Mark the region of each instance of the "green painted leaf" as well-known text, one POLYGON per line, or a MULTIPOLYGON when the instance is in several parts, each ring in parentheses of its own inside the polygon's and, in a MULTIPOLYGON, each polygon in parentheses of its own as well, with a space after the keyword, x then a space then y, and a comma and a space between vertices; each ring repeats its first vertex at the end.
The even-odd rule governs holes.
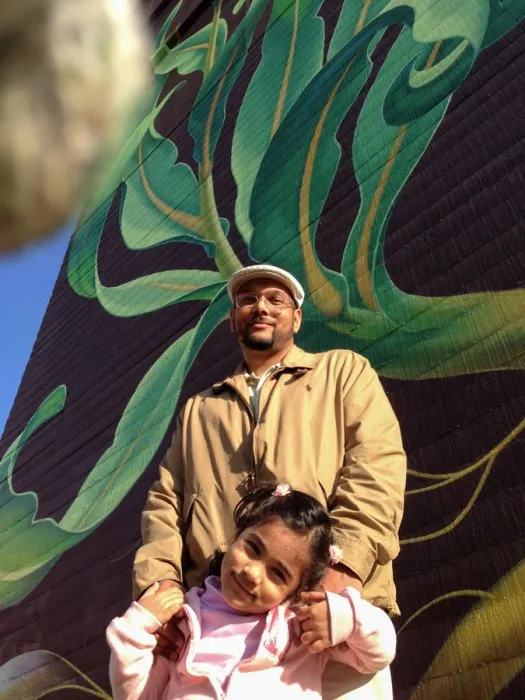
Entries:
MULTIPOLYGON (((130 134, 115 158, 107 167, 106 171, 97 186, 96 191, 85 206, 84 217, 88 216, 96 207, 100 206, 107 197, 112 195, 119 183, 129 175, 133 168, 132 157, 143 137, 171 97, 186 84, 183 80, 179 83, 159 102, 159 98, 166 81, 166 76, 156 75, 155 88, 146 95, 141 106, 139 115, 134 124, 135 128, 130 134)), ((153 48, 157 47, 158 42, 162 42, 168 27, 182 2, 172 11, 156 38, 153 48)))
POLYGON ((96 287, 96 268, 97 252, 107 216, 113 198, 113 194, 79 222, 71 240, 68 258, 67 275, 69 284, 78 295, 88 298, 96 298, 97 294, 96 287))
MULTIPOLYGON (((134 156, 145 135, 153 126, 156 118, 168 101, 186 83, 180 82, 159 103, 158 99, 166 80, 166 76, 157 75, 155 89, 148 97, 143 107, 144 116, 124 145, 98 185, 97 190, 86 205, 80 221, 72 238, 68 261, 68 281, 76 293, 87 298, 96 298, 96 255, 107 215, 117 188, 138 166, 134 156)), ((182 4, 182 0, 172 10, 155 38, 153 48, 153 59, 163 44, 170 26, 182 4)))
POLYGON ((186 270, 169 270, 141 277, 114 287, 105 287, 97 277, 97 295, 100 303, 107 312, 117 317, 132 317, 154 311, 176 303, 195 300, 212 300, 224 286, 224 280, 219 272, 195 269, 186 270))
MULTIPOLYGON (((37 511, 38 499, 34 492, 15 494, 13 487, 13 472, 16 461, 25 444, 36 431, 63 410, 66 397, 66 390, 64 386, 60 386, 47 397, 36 411, 23 431, 6 452, 0 463, 0 610, 15 604, 31 591, 45 575, 56 559, 54 548, 56 544, 56 538, 51 537, 39 548, 48 551, 40 552, 34 537, 24 538, 24 533, 30 531, 37 511)), ((49 524, 47 519, 42 521, 42 530, 49 534, 49 524)))
MULTIPOLYGON (((125 182, 120 214, 121 231, 125 243, 131 250, 144 249, 178 240, 201 243, 209 255, 213 255, 216 244, 206 239, 206 231, 201 211, 199 185, 191 168, 184 163, 177 163, 178 150, 173 142, 162 137, 152 125, 143 138, 136 155, 135 169, 125 182)), ((229 223, 222 218, 223 234, 227 236, 229 223)))
POLYGON ((108 516, 125 496, 155 455, 173 417, 185 377, 194 359, 208 336, 227 316, 230 306, 226 292, 222 290, 204 313, 196 327, 187 332, 168 348, 154 364, 141 381, 126 408, 116 430, 113 443, 99 460, 81 488, 77 497, 61 521, 61 526, 72 531, 78 531, 88 527, 94 528, 108 516))
MULTIPOLYGON (((130 249, 139 250, 176 241, 200 242, 211 256, 215 247, 213 242, 206 240, 201 211, 198 183, 190 167, 185 164, 176 163, 178 152, 176 147, 170 140, 162 138, 155 129, 154 121, 173 91, 146 118, 130 144, 118 160, 115 171, 127 176, 120 201, 120 221, 123 240, 130 249)), ((194 276, 192 289, 181 293, 180 284, 187 285, 184 275, 174 270, 147 276, 114 288, 105 287, 99 279, 97 267, 98 248, 113 196, 112 192, 81 221, 74 235, 68 261, 68 280, 78 294, 91 298, 101 295, 100 302, 110 313, 127 316, 150 312, 181 300, 213 298, 220 286, 221 276, 204 271, 194 276)), ((228 231, 228 221, 220 219, 225 237, 228 231)))
POLYGON ((73 235, 68 260, 68 282, 77 294, 90 298, 96 298, 96 266, 97 252, 108 212, 114 197, 115 190, 123 179, 130 176, 137 168, 137 161, 134 157, 144 137, 153 127, 156 118, 172 95, 185 84, 181 83, 174 88, 158 105, 149 112, 136 129, 118 155, 113 166, 106 175, 98 190, 87 206, 73 235))
POLYGON ((232 11, 234 15, 238 14, 241 10, 248 0, 237 0, 237 1, 234 6, 232 11))
MULTIPOLYGON (((191 353, 196 356, 203 344, 211 334, 218 326, 229 318, 231 307, 231 302, 227 293, 226 284, 223 288, 217 295, 201 317, 195 331, 195 335, 192 342, 191 353)), ((192 363, 188 362, 188 371, 192 363)))
POLYGON ((369 74, 371 65, 366 52, 367 45, 374 32, 359 34, 340 51, 319 71, 299 97, 282 122, 269 145, 255 179, 250 209, 250 219, 255 231, 249 243, 250 255, 257 261, 267 261, 290 270, 306 283, 311 305, 325 316, 336 317, 341 314, 346 303, 346 281, 343 276, 322 266, 315 251, 315 234, 324 204, 331 188, 342 151, 336 138, 337 131, 348 110, 354 102, 369 74), (290 182, 297 183, 292 188, 290 182))
POLYGON ((70 532, 85 532, 93 529, 109 515, 123 498, 146 468, 155 454, 173 417, 187 369, 188 350, 195 330, 191 329, 176 340, 156 361, 144 376, 132 396, 117 426, 113 442, 99 460, 84 482, 76 498, 60 522, 61 528, 70 532))
MULTIPOLYGON (((330 43, 326 59, 330 59, 350 41, 363 27, 380 13, 388 4, 391 0, 344 0, 334 32, 330 43)), ((376 37, 370 43, 368 51, 370 55, 383 33, 378 33, 376 37)))
POLYGON ((85 674, 64 658, 52 652, 44 650, 36 650, 16 656, 0 666, 0 697, 4 700, 37 700, 57 691, 76 691, 105 700, 111 700, 109 695, 85 674))
POLYGON ((305 305, 303 315, 305 319, 299 340, 304 348, 311 351, 319 351, 327 347, 348 347, 366 356, 382 376, 400 379, 416 380, 513 369, 525 369, 525 329, 523 325, 525 310, 525 290, 519 289, 501 292, 492 292, 446 297, 421 297, 406 295, 396 305, 405 304, 404 312, 410 320, 405 323, 394 322, 390 316, 392 308, 376 312, 352 308, 345 314, 353 320, 320 318, 305 305))
POLYGON ((469 697, 478 700, 493 700, 504 687, 520 672, 525 668, 525 626, 523 622, 525 615, 525 561, 521 563, 502 578, 490 592, 492 596, 483 599, 468 613, 451 634, 425 674, 419 686, 411 696, 411 700, 462 700, 469 697))
MULTIPOLYGON (((256 176, 250 210, 251 223, 256 231, 250 242, 250 253, 257 260, 267 260, 290 268, 304 280, 310 293, 312 306, 326 317, 337 318, 346 309, 348 314, 346 281, 343 276, 322 266, 315 252, 315 235, 317 226, 339 162, 341 150, 336 138, 337 129, 358 95, 371 70, 368 52, 371 42, 390 24, 403 22, 411 27, 417 61, 408 61, 408 65, 416 65, 422 55, 428 61, 434 47, 434 33, 425 24, 432 16, 443 23, 436 33, 436 41, 446 38, 453 18, 468 40, 482 42, 479 35, 484 13, 471 3, 460 14, 447 4, 448 15, 441 5, 437 9, 427 0, 393 0, 388 5, 349 40, 314 77, 292 107, 272 139, 256 176), (464 16, 477 23, 475 30, 460 21, 464 16), (297 182, 298 186, 290 189, 288 182, 297 182)), ((411 105, 411 119, 421 116, 438 103, 456 86, 456 64, 463 69, 466 62, 447 47, 437 63, 418 72, 412 85, 412 74, 405 80, 403 70, 394 77, 397 93, 390 85, 384 97, 383 111, 399 91, 409 90, 411 95, 404 95, 405 103, 411 105), (432 84, 432 96, 428 91, 432 84)))
POLYGON ((253 32, 268 4, 269 0, 252 0, 247 12, 218 56, 204 80, 196 99, 188 124, 189 131, 195 140, 194 159, 204 167, 204 176, 208 176, 212 166, 216 145, 224 123, 226 103, 244 63, 250 45, 253 32))
MULTIPOLYGON (((170 26, 182 3, 179 3, 171 12, 156 38, 152 61, 159 85, 164 86, 165 76, 175 69, 183 76, 198 71, 204 71, 213 28, 213 22, 207 25, 183 41, 177 42, 177 30, 170 37, 166 38, 170 26)), ((227 39, 228 27, 226 21, 221 19, 217 24, 215 42, 215 54, 218 55, 223 49, 227 39)))
POLYGON ((172 9, 156 35, 153 45, 152 61, 156 61, 154 57, 158 55, 158 51, 162 48, 167 36, 169 30, 184 1, 180 0, 172 9))
POLYGON ((406 64, 394 81, 386 96, 383 109, 386 122, 392 125, 400 126, 425 114, 447 97, 460 85, 468 74, 481 48, 488 23, 490 4, 489 0, 466 0, 460 3, 440 2, 433 0, 392 0, 377 18, 381 23, 383 18, 400 21, 412 28, 413 40, 422 46, 420 54, 406 64), (436 62, 429 62, 437 42, 445 42, 436 62))
MULTIPOLYGON (((327 197, 330 191, 342 152, 335 136, 342 120, 354 102, 371 70, 369 54, 389 21, 386 15, 378 18, 369 26, 365 26, 365 20, 373 15, 370 6, 368 15, 362 11, 369 6, 365 4, 346 3, 330 46, 330 59, 312 80, 295 104, 268 147, 256 179, 251 204, 250 235, 252 223, 258 234, 251 239, 250 252, 256 260, 272 260, 276 264, 291 267, 307 284, 312 293, 311 305, 313 312, 335 317, 342 313, 346 302, 347 289, 344 278, 321 265, 315 252, 315 232, 327 197), (289 181, 298 182, 297 189, 286 186, 289 181), (300 249, 295 243, 300 238, 300 249)), ((375 14, 384 7, 385 2, 372 3, 375 14)))
POLYGON ((382 253, 385 231, 392 208, 404 185, 426 150, 444 116, 450 100, 445 100, 423 116, 402 127, 392 126, 386 123, 383 110, 386 97, 392 84, 399 72, 399 66, 411 61, 419 54, 421 47, 413 38, 409 27, 405 28, 397 39, 370 90, 360 113, 355 132, 352 153, 355 177, 358 183, 361 200, 359 212, 350 233, 343 257, 342 270, 349 283, 350 303, 354 306, 375 310, 381 309, 407 311, 403 305, 395 306, 396 297, 395 290, 384 267, 382 253))
MULTIPOLYGON (((157 58, 157 62, 155 66, 155 74, 160 75, 164 75, 176 69, 180 75, 186 75, 196 71, 204 71, 209 44, 210 34, 212 30, 212 23, 197 32, 187 39, 157 58)), ((228 27, 225 20, 221 19, 218 23, 217 27, 216 54, 219 55, 223 49, 227 39, 228 27)))
MULTIPOLYGON (((383 108, 385 97, 400 65, 416 55, 418 48, 406 28, 392 49, 369 93, 360 115, 355 132, 353 154, 355 172, 361 195, 361 207, 349 237, 343 260, 343 271, 349 283, 351 305, 379 313, 364 314, 347 327, 355 343, 384 375, 416 379, 437 376, 447 376, 487 370, 516 368, 524 365, 519 353, 525 337, 518 319, 524 312, 522 291, 463 296, 431 298, 407 295, 395 287, 384 265, 382 254, 385 230, 391 210, 408 177, 421 158, 445 113, 449 100, 445 100, 425 115, 400 128, 388 125, 384 118, 383 108), (412 347, 409 359, 406 352, 406 346, 412 347)), ((448 46, 444 43, 435 53, 435 61, 439 62, 441 49, 446 55, 448 46)), ((344 324, 336 322, 341 330, 344 324)))
POLYGON ((129 401, 117 426, 113 442, 96 464, 82 485, 77 496, 59 523, 51 518, 37 519, 38 499, 34 492, 17 493, 12 486, 12 475, 19 452, 30 437, 43 423, 62 409, 66 390, 61 386, 42 404, 19 437, 8 450, 0 463, 0 548, 0 610, 16 604, 29 594, 48 572, 60 555, 88 536, 120 503, 155 456, 172 420, 186 375, 201 347, 212 332, 228 315, 230 307, 229 299, 223 286, 196 326, 175 341, 156 361, 140 382, 129 401))
POLYGON ((237 118, 233 140, 231 161, 232 173, 237 184, 236 223, 238 231, 248 243, 254 231, 249 216, 249 209, 255 178, 262 159, 273 135, 303 89, 322 66, 324 46, 324 22, 316 15, 322 0, 275 0, 263 42, 261 60, 252 78, 237 118))
POLYGON ((266 260, 289 268, 305 282, 309 293, 304 309, 305 323, 301 341, 312 350, 317 345, 349 346, 366 355, 383 375, 404 378, 424 378, 522 366, 524 335, 519 319, 524 313, 522 290, 447 298, 410 297, 395 289, 380 264, 383 228, 394 199, 425 149, 446 108, 443 85, 454 88, 458 74, 453 67, 452 54, 464 68, 456 39, 448 39, 446 33, 452 31, 451 17, 458 20, 456 25, 475 47, 481 44, 484 4, 465 3, 459 10, 479 20, 469 35, 459 20, 456 8, 449 7, 450 16, 437 31, 435 44, 427 44, 433 35, 423 26, 425 3, 390 3, 326 63, 295 103, 271 141, 256 178, 251 205, 251 220, 256 232, 250 241, 250 253, 258 261, 266 260), (402 33, 368 97, 357 128, 355 145, 356 173, 366 200, 351 237, 344 267, 353 301, 347 306, 347 286, 338 274, 323 267, 315 254, 315 229, 332 183, 340 152, 336 139, 337 128, 356 97, 369 70, 367 55, 372 39, 391 22, 404 22, 409 27, 402 33), (399 162, 388 161, 399 130, 378 117, 399 75, 399 67, 424 56, 426 61, 420 88, 411 83, 412 99, 430 86, 430 75, 436 81, 435 104, 431 105, 427 95, 415 108, 408 127, 411 137, 399 162), (372 223, 364 259, 372 261, 375 288, 385 304, 363 304, 363 295, 356 296, 355 288, 362 280, 357 268, 356 235, 372 205, 386 161, 392 166, 381 196, 374 204, 383 207, 372 223), (367 149, 367 142, 382 138, 383 150, 378 155, 367 149), (297 188, 288 188, 289 181, 300 183, 297 188), (440 66, 439 72, 431 73, 434 66, 440 66))
POLYGON ((517 26, 525 18, 525 0, 490 0, 490 13, 487 30, 484 37, 483 48, 485 48, 499 39, 517 26))
POLYGON ((111 193, 116 189, 120 182, 128 179, 137 169, 136 153, 144 139, 154 128, 154 124, 156 119, 172 96, 181 89, 185 84, 184 80, 175 86, 157 105, 157 103, 151 108, 132 134, 118 155, 111 169, 110 169, 100 190, 101 197, 111 196, 111 193))

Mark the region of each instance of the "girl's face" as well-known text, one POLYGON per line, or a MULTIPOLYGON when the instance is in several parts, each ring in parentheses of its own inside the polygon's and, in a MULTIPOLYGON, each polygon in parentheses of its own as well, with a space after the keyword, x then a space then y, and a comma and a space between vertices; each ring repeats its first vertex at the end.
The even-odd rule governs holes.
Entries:
POLYGON ((278 518, 274 518, 261 525, 252 527, 242 532, 225 555, 221 567, 221 584, 223 596, 230 606, 240 611, 248 613, 264 613, 280 604, 292 596, 300 585, 304 572, 310 564, 309 544, 307 538, 292 531, 278 518))

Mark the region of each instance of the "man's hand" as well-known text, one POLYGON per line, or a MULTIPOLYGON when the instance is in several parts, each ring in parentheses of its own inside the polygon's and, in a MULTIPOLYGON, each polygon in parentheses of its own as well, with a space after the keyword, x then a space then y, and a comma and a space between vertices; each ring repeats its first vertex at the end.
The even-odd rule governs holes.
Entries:
POLYGON ((152 612, 159 621, 164 622, 159 616, 148 607, 148 597, 161 594, 168 591, 173 592, 174 602, 179 594, 182 599, 179 609, 174 615, 171 615, 155 634, 157 644, 153 652, 176 662, 178 660, 185 641, 184 636, 177 624, 177 616, 183 615, 180 609, 182 604, 184 592, 182 586, 174 581, 168 580, 164 580, 159 582, 148 588, 138 601, 144 607, 152 612))
POLYGON ((360 579, 348 569, 342 565, 338 564, 329 568, 321 584, 324 590, 335 593, 340 593, 345 587, 352 587, 362 592, 363 585, 360 579))
POLYGON ((302 630, 301 641, 308 649, 309 653, 318 653, 332 646, 330 635, 330 626, 329 611, 325 592, 301 592, 301 599, 307 604, 300 607, 296 614, 296 618, 301 624, 302 630))

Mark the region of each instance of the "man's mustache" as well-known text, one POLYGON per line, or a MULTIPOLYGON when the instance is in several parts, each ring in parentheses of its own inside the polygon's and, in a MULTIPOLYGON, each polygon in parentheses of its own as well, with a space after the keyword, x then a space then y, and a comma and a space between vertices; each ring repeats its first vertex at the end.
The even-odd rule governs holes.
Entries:
POLYGON ((256 323, 263 323, 274 326, 275 324, 275 319, 271 318, 272 317, 256 316, 258 317, 253 317, 248 323, 248 325, 252 325, 256 323))

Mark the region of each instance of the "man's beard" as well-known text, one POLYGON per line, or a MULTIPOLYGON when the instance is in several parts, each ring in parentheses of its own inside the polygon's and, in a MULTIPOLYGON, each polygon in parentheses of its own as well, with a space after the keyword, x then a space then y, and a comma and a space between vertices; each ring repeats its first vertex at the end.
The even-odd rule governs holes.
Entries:
POLYGON ((293 329, 289 328, 289 332, 285 329, 278 329, 275 324, 271 326, 271 333, 265 337, 257 337, 257 334, 252 331, 252 325, 258 321, 266 323, 269 322, 266 317, 255 317, 245 326, 239 339, 244 346, 252 350, 259 351, 265 351, 273 349, 277 350, 285 346, 289 339, 293 337, 293 329))
POLYGON ((243 344, 248 348, 252 350, 261 351, 267 350, 273 347, 275 338, 273 332, 271 338, 263 339, 258 339, 250 335, 250 329, 248 328, 245 333, 242 340, 243 344))
POLYGON ((247 348, 258 351, 263 351, 271 349, 273 347, 275 340, 275 327, 271 326, 271 335, 266 338, 258 338, 252 333, 251 325, 247 325, 242 335, 242 342, 247 348))

